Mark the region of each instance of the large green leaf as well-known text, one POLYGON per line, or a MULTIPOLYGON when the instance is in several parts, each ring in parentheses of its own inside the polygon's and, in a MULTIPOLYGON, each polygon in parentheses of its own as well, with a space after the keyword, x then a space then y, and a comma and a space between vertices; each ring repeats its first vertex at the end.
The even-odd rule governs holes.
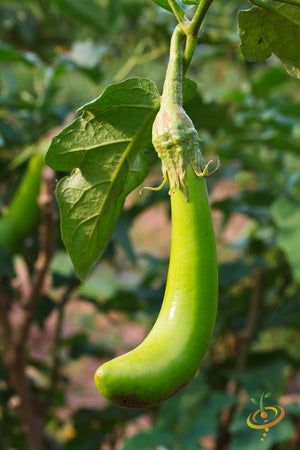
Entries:
POLYGON ((144 180, 148 167, 147 160, 140 151, 151 143, 152 124, 159 106, 159 95, 154 83, 148 79, 133 78, 120 83, 111 85, 95 100, 81 108, 82 115, 53 139, 46 156, 46 163, 56 170, 67 171, 73 170, 71 176, 63 178, 57 185, 57 198, 60 209, 62 237, 74 265, 76 271, 81 278, 85 277, 104 251, 109 241, 124 203, 126 195, 144 180))
POLYGON ((277 240, 279 245, 285 253, 288 261, 291 265, 295 281, 300 282, 300 204, 296 200, 292 198, 281 197, 273 203, 271 209, 272 216, 278 228, 277 240))
POLYGON ((241 41, 241 50, 246 60, 251 61, 258 61, 266 59, 273 53, 281 60, 288 73, 296 78, 300 78, 300 7, 289 5, 282 5, 275 11, 254 7, 249 10, 239 12, 238 16, 239 26, 239 33, 241 41))

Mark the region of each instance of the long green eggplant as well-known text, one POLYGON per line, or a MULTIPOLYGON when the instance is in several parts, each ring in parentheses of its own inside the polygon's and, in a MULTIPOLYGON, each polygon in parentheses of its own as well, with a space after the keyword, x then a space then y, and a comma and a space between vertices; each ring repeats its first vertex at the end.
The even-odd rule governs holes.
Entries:
POLYGON ((172 224, 172 237, 168 276, 165 294, 161 310, 154 326, 143 342, 136 348, 125 354, 103 364, 95 373, 95 382, 100 393, 109 401, 119 406, 129 408, 146 408, 158 404, 178 391, 190 381, 197 371, 208 347, 213 331, 217 309, 218 284, 216 247, 211 213, 206 186, 209 164, 205 164, 200 151, 198 135, 191 120, 182 107, 182 51, 185 38, 178 26, 172 37, 169 63, 160 108, 154 123, 152 136, 153 144, 162 162, 164 182, 169 181, 170 189, 172 224))
POLYGON ((187 184, 189 188, 189 199, 187 203, 183 190, 179 189, 171 195, 172 231, 171 251, 165 296, 159 316, 151 332, 137 348, 124 355, 107 362, 96 371, 95 381, 99 391, 104 398, 117 405, 130 408, 145 408, 156 404, 168 398, 189 382, 196 372, 208 347, 213 331, 217 308, 218 281, 217 276, 217 260, 214 233, 206 187, 206 180, 195 175, 193 169, 187 166, 187 184))

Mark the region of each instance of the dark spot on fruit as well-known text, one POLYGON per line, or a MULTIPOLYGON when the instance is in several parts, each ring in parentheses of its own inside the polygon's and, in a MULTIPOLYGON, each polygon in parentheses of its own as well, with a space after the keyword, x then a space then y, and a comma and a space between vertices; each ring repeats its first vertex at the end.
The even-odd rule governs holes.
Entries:
POLYGON ((115 403, 122 407, 130 409, 142 409, 147 408, 153 405, 152 403, 148 403, 141 400, 135 395, 123 396, 120 395, 115 398, 115 403))
POLYGON ((133 409, 142 409, 149 408, 153 406, 157 405, 163 401, 171 397, 182 389, 186 384, 185 382, 183 385, 182 385, 172 393, 162 398, 158 401, 152 401, 146 402, 140 399, 135 395, 131 395, 125 396, 120 395, 114 398, 114 403, 124 408, 133 409))

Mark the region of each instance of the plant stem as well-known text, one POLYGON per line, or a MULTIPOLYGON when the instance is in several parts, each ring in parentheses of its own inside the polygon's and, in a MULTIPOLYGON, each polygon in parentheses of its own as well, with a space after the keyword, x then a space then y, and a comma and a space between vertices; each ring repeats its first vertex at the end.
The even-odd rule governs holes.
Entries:
POLYGON ((189 26, 188 31, 189 34, 193 34, 196 36, 198 36, 199 31, 202 24, 210 6, 212 5, 213 0, 202 0, 199 5, 189 26))
POLYGON ((54 339, 52 357, 52 365, 50 371, 50 379, 48 395, 48 407, 50 407, 53 401, 59 376, 59 372, 61 363, 60 351, 61 353, 61 338, 63 326, 65 315, 65 308, 72 294, 76 288, 81 282, 77 279, 68 286, 62 297, 61 301, 58 306, 58 312, 57 323, 56 323, 54 339))
POLYGON ((143 52, 147 44, 144 40, 139 42, 134 51, 132 55, 126 62, 119 70, 114 77, 114 82, 118 83, 125 79, 132 70, 138 65, 148 63, 156 59, 165 54, 167 46, 163 45, 158 48, 151 51, 145 54, 143 52))
POLYGON ((179 25, 175 29, 172 36, 171 40, 170 49, 170 55, 165 80, 161 102, 162 106, 164 104, 170 105, 170 101, 177 105, 182 106, 182 88, 183 66, 183 44, 185 36, 179 25))
POLYGON ((169 5, 173 12, 179 24, 183 23, 186 20, 184 12, 176 0, 168 0, 169 5))
POLYGON ((43 436, 42 417, 37 412, 34 406, 34 399, 30 389, 26 374, 26 365, 25 361, 24 348, 19 347, 14 355, 10 365, 6 366, 9 368, 9 377, 10 383, 20 401, 19 410, 19 414, 23 429, 26 435, 29 450, 42 450, 43 446, 42 442, 43 440, 43 436))
POLYGON ((118 83, 119 82, 123 80, 131 71, 135 66, 137 62, 137 58, 142 54, 147 44, 146 40, 142 38, 138 43, 135 48, 132 55, 128 58, 126 62, 119 70, 114 77, 114 82, 118 83))
POLYGON ((184 73, 186 72, 189 66, 193 56, 195 49, 197 45, 198 37, 201 26, 205 18, 209 8, 214 0, 202 0, 197 8, 197 9, 191 22, 187 27, 185 31, 187 35, 187 39, 184 57, 184 73))

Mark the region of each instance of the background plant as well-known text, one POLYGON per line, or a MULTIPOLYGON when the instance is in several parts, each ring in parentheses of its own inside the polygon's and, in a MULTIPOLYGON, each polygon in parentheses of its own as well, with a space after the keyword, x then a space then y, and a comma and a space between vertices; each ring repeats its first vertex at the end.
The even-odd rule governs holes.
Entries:
MULTIPOLYGON (((272 429, 262 445, 266 448, 297 448, 299 420, 299 277, 299 80, 288 75, 276 56, 272 56, 265 62, 246 62, 241 53, 237 25, 237 12, 250 7, 249 3, 216 2, 212 6, 189 69, 189 77, 197 82, 197 91, 184 104, 202 139, 202 150, 206 158, 220 156, 223 168, 209 183, 217 233, 220 270, 220 305, 214 340, 199 377, 181 393, 149 412, 128 412, 99 403, 84 403, 85 391, 78 409, 70 402, 70 394, 78 385, 72 376, 83 371, 93 373, 101 358, 107 358, 120 349, 118 333, 104 329, 103 317, 131 327, 134 320, 149 330, 160 306, 167 268, 166 254, 151 248, 143 252, 131 227, 148 211, 167 211, 167 193, 145 193, 141 198, 135 190, 122 212, 108 247, 84 285, 80 286, 59 237, 57 216, 54 206, 50 207, 51 230, 56 231, 55 237, 42 240, 34 229, 12 258, 6 252, 1 259, 1 326, 5 329, 5 317, 10 318, 12 328, 18 326, 18 319, 26 316, 27 299, 38 298, 34 313, 27 322, 26 341, 22 341, 24 384, 34 400, 33 415, 43 419, 41 429, 47 448, 154 448, 158 446, 187 449, 206 448, 212 443, 218 448, 255 448, 260 443, 258 433, 246 427, 246 418, 253 409, 249 398, 259 398, 263 391, 270 391, 286 411, 286 419, 272 429), (50 266, 45 260, 45 273, 37 272, 36 261, 50 243, 55 250, 50 266), (87 305, 83 313, 75 315, 71 305, 87 305), (36 352, 36 332, 40 337, 40 351, 36 352), (36 285, 37 273, 42 275, 43 283, 36 285), (127 438, 133 426, 135 436, 127 438), (49 335, 49 322, 53 332, 49 335)), ((113 81, 118 82, 130 77, 150 77, 161 90, 170 36, 176 22, 173 15, 148 2, 134 0, 114 1, 3 1, 1 7, 1 207, 4 212, 18 186, 31 155, 57 132, 57 127, 71 123, 78 107, 96 97, 113 81)), ((19 413, 20 394, 14 391, 7 365, 1 366, 1 447, 6 448, 29 448, 24 439, 24 424, 19 413)), ((269 11, 254 12, 266 15, 268 26, 258 38, 262 52, 257 56, 242 39, 242 51, 249 60, 266 58, 272 52, 282 59, 280 42, 273 40, 274 7, 280 7, 287 31, 298 32, 297 14, 289 13, 289 6, 266 1, 269 11), (271 49, 262 44, 272 41, 271 49)), ((150 143, 144 151, 150 165, 149 180, 153 185, 158 184, 161 174, 160 167, 150 143)), ((297 52, 282 61, 298 77, 297 52)), ((53 195, 55 183, 46 177, 45 184, 53 195)), ((42 207, 44 229, 48 210, 42 207)), ((2 350, 6 344, 2 334, 2 350)))

